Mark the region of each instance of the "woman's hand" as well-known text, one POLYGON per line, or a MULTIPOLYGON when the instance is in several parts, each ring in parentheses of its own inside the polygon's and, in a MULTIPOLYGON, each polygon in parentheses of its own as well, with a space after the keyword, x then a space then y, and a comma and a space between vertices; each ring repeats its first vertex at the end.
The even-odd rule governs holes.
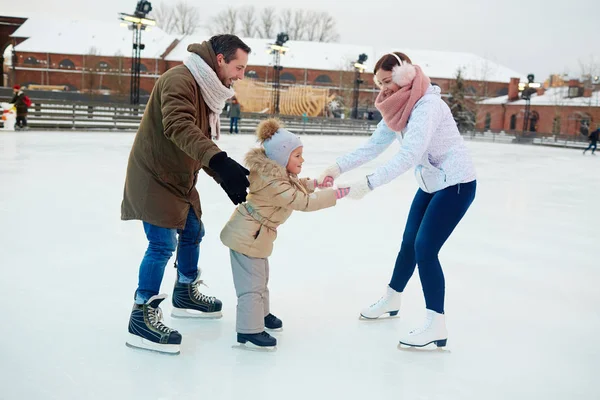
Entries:
POLYGON ((317 180, 318 187, 322 189, 323 188, 328 188, 333 186, 335 179, 341 175, 341 171, 337 163, 333 165, 328 167, 327 167, 321 175, 317 180))
POLYGON ((362 179, 351 183, 339 183, 338 186, 339 189, 349 189, 348 198, 356 200, 362 199, 367 194, 372 191, 369 185, 368 179, 366 176, 362 179))

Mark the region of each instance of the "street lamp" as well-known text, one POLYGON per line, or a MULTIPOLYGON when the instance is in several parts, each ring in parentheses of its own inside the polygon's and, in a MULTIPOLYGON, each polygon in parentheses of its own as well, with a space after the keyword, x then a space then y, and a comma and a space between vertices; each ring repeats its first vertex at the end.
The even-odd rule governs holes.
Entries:
POLYGON ((361 74, 367 67, 363 64, 367 61, 368 57, 365 53, 359 55, 358 60, 354 63, 355 75, 354 84, 353 99, 353 103, 352 118, 357 120, 358 116, 359 91, 360 84, 364 82, 360 77, 361 74))
POLYGON ((145 16, 152 10, 152 6, 150 2, 146 0, 139 0, 134 13, 132 14, 120 13, 119 15, 123 25, 128 26, 133 32, 133 41, 132 64, 131 72, 130 95, 130 102, 135 105, 139 104, 140 96, 140 76, 141 52, 146 46, 141 43, 141 33, 146 27, 156 25, 156 21, 145 16))
POLYGON ((282 32, 277 35, 276 41, 274 44, 270 44, 268 52, 274 56, 274 67, 273 90, 273 100, 272 102, 273 106, 272 110, 274 114, 279 114, 280 110, 279 106, 280 100, 280 71, 283 69, 280 65, 280 61, 281 55, 286 53, 289 48, 283 45, 289 40, 289 36, 286 33, 282 32))
POLYGON ((539 83, 534 83, 534 74, 529 74, 527 77, 528 83, 519 86, 522 90, 521 98, 525 100, 526 103, 525 108, 524 118, 523 125, 523 129, 522 133, 525 134, 526 131, 529 131, 528 126, 529 121, 530 117, 530 107, 531 95, 536 92, 537 88, 541 86, 539 83))

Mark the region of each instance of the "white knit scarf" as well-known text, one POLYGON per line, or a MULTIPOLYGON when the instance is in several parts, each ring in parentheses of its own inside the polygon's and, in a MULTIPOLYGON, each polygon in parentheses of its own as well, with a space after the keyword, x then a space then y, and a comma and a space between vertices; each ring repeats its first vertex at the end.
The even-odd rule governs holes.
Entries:
POLYGON ((223 85, 216 73, 200 56, 191 52, 187 59, 184 60, 184 64, 190 71, 200 88, 203 99, 211 111, 209 114, 209 123, 212 134, 218 140, 220 136, 220 115, 225 106, 226 101, 235 95, 234 90, 223 85))

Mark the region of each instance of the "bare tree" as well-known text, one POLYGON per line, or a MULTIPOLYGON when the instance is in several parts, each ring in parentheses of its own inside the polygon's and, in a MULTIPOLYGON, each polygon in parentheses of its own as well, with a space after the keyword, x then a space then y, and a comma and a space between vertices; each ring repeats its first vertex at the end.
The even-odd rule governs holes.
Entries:
POLYGON ((175 16, 174 12, 173 7, 165 3, 160 3, 158 6, 154 7, 150 15, 154 19, 155 19, 158 27, 164 31, 168 33, 172 33, 173 28, 175 24, 175 16))
POLYGON ((125 62, 125 58, 122 52, 117 51, 114 56, 115 63, 116 69, 117 74, 113 84, 114 89, 117 95, 123 95, 127 93, 128 88, 129 84, 129 80, 126 74, 125 62))
POLYGON ((293 12, 293 18, 290 27, 287 32, 291 40, 302 40, 304 39, 307 22, 304 10, 298 9, 293 12))
POLYGON ((275 36, 274 28, 275 28, 276 19, 275 15, 276 11, 274 7, 267 7, 262 10, 260 20, 260 27, 258 30, 260 37, 265 38, 271 38, 275 36))
POLYGON ((307 41, 316 41, 318 37, 318 24, 314 23, 310 23, 310 21, 316 21, 319 17, 319 13, 314 11, 306 11, 306 21, 308 22, 305 31, 305 37, 307 41))
POLYGON ((258 31, 256 14, 256 10, 254 6, 246 6, 239 10, 238 16, 241 27, 240 33, 244 37, 255 37, 258 31))
POLYGON ((88 50, 88 52, 84 56, 83 74, 82 77, 83 82, 82 86, 82 90, 87 91, 93 95, 95 90, 98 83, 97 65, 98 59, 98 51, 96 47, 92 46, 88 50))
POLYGON ((188 35, 194 34, 200 26, 200 19, 198 9, 184 1, 180 1, 173 5, 169 5, 163 2, 152 11, 152 15, 156 20, 159 27, 166 32, 171 34, 188 35))
POLYGON ((312 23, 318 24, 317 25, 318 32, 316 36, 316 41, 321 42, 333 42, 339 40, 339 35, 336 29, 336 22, 333 16, 326 12, 320 12, 318 16, 317 20, 312 23))
POLYGON ((237 34, 238 30, 238 11, 232 7, 230 7, 225 10, 220 12, 216 16, 208 26, 208 29, 211 35, 220 34, 237 34))
POLYGON ((284 32, 288 32, 292 25, 293 17, 293 11, 290 9, 285 9, 280 12, 279 19, 279 31, 284 32))

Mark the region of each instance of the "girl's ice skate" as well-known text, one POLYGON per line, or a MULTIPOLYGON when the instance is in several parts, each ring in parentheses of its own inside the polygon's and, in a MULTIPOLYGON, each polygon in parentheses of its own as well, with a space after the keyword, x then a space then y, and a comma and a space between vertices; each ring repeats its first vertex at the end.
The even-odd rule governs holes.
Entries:
POLYGON ((369 307, 362 310, 360 316, 365 319, 376 319, 385 314, 389 314, 391 318, 392 317, 396 316, 399 311, 401 303, 401 292, 398 292, 391 288, 392 287, 387 286, 386 294, 375 303, 369 307))
POLYGON ((265 331, 255 334, 247 334, 237 333, 237 341, 240 345, 237 347, 244 349, 250 350, 267 351, 276 351, 277 340, 266 332, 265 331))
POLYGON ((272 314, 270 312, 264 319, 265 328, 276 331, 281 331, 283 325, 281 320, 272 314))
POLYGON ((445 321, 445 315, 428 309, 425 321, 421 327, 411 331, 407 334, 401 337, 399 344, 414 347, 424 347, 434 342, 439 347, 445 347, 447 343, 447 335, 448 337, 445 321))

